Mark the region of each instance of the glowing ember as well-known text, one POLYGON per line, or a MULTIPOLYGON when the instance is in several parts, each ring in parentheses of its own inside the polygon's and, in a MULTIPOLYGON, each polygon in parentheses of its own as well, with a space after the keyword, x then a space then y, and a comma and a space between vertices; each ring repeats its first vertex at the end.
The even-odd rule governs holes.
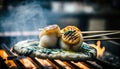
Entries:
POLYGON ((95 48, 96 48, 97 52, 97 57, 101 57, 105 51, 105 47, 103 45, 102 49, 100 45, 101 45, 101 42, 99 41, 98 40, 96 45, 94 44, 88 44, 91 46, 95 48))
POLYGON ((33 64, 28 58, 27 56, 26 58, 24 58, 20 59, 21 63, 27 68, 36 68, 34 64, 33 66, 33 64))
POLYGON ((39 62, 44 66, 53 66, 46 60, 40 59, 35 57, 35 59, 39 62))
POLYGON ((65 63, 60 60, 55 60, 58 64, 59 62, 59 64, 67 69, 73 69, 71 68, 65 64, 65 63))
POLYGON ((75 63, 75 62, 72 61, 72 63, 76 65, 82 69, 91 69, 87 67, 84 63, 80 62, 75 63))
POLYGON ((5 63, 10 67, 8 68, 16 67, 16 65, 13 60, 7 60, 8 55, 4 50, 0 50, 0 57, 1 57, 6 60, 5 63))

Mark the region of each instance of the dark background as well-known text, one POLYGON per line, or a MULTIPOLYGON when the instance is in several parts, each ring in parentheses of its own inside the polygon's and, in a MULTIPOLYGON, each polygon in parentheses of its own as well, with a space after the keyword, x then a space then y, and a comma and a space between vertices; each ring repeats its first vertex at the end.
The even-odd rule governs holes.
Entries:
MULTIPOLYGON (((38 28, 42 28, 48 25, 55 24, 57 24, 62 28, 68 25, 74 25, 81 29, 81 31, 88 31, 92 30, 90 28, 95 31, 98 30, 120 30, 120 1, 118 0, 80 0, 79 2, 74 0, 72 1, 66 1, 68 0, 60 1, 56 1, 64 5, 65 4, 68 2, 71 3, 75 2, 88 5, 93 7, 94 11, 95 12, 89 12, 89 13, 82 11, 83 12, 73 13, 66 13, 62 12, 62 9, 60 9, 60 12, 54 12, 52 11, 53 7, 52 6, 52 2, 55 2, 51 0, 44 1, 46 0, 29 0, 31 1, 25 0, 0 0, 0 33, 10 32, 14 32, 19 31, 19 32, 28 31, 38 31, 38 28), (97 19, 97 24, 91 26, 89 21, 92 19, 95 20, 97 19), (104 23, 99 23, 101 19, 104 20, 104 23), (97 27, 101 28, 99 29, 95 28, 97 27)), ((6 43, 7 45, 11 45, 11 46, 18 41, 28 39, 39 39, 38 36, 39 35, 31 36, 7 36, 1 35, 0 38, 0 43, 6 43)), ((120 35, 117 35, 113 37, 117 37, 120 35)), ((119 43, 119 40, 117 40, 115 41, 119 43)), ((111 35, 110 37, 112 37, 111 35)))

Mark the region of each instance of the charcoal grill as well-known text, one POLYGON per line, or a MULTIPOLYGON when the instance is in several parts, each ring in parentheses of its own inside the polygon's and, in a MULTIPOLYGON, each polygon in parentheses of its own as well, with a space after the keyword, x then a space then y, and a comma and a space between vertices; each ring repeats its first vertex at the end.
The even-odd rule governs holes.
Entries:
POLYGON ((15 68, 20 69, 34 69, 32 68, 39 69, 119 69, 119 67, 120 69, 119 64, 113 64, 109 62, 106 62, 108 61, 101 59, 103 58, 97 58, 93 61, 64 61, 60 60, 46 59, 42 59, 30 56, 25 57, 27 56, 18 55, 14 54, 6 44, 1 44, 1 48, 0 51, 4 53, 0 55, 3 55, 1 56, 0 57, 0 63, 1 61, 0 65, 1 69, 3 68, 10 69, 17 69, 15 68), (27 61, 28 65, 30 61, 31 64, 32 62, 32 65, 30 66, 25 66, 27 65, 22 62, 21 61, 21 60, 26 61, 22 59, 27 59, 29 61, 28 63, 27 61), (4 54, 5 52, 8 56, 5 58, 3 58, 4 54), (12 64, 14 63, 15 65, 12 64), (7 60, 7 64, 6 62, 7 60), (11 62, 12 61, 14 62, 11 62))

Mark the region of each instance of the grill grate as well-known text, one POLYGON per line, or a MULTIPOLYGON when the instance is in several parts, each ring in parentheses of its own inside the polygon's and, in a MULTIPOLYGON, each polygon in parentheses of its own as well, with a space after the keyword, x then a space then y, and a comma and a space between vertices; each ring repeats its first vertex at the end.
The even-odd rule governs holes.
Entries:
POLYGON ((35 67, 35 69, 45 69, 43 68, 48 69, 67 69, 65 68, 72 69, 107 69, 105 68, 114 69, 118 69, 118 68, 114 66, 109 63, 106 62, 99 59, 97 59, 94 61, 86 61, 78 62, 74 61, 76 62, 72 61, 66 61, 58 60, 65 64, 66 65, 63 65, 52 59, 43 59, 41 60, 45 60, 50 64, 52 65, 48 66, 45 66, 41 64, 42 62, 41 63, 36 59, 34 58, 36 57, 30 57, 32 56, 27 57, 23 56, 15 56, 9 49, 5 44, 2 44, 1 46, 4 51, 5 49, 5 51, 8 55, 7 60, 13 60, 16 65, 17 66, 13 68, 22 69, 30 69, 26 67, 25 66, 20 60, 20 59, 27 58, 29 61, 30 59, 31 64, 32 62, 35 67))

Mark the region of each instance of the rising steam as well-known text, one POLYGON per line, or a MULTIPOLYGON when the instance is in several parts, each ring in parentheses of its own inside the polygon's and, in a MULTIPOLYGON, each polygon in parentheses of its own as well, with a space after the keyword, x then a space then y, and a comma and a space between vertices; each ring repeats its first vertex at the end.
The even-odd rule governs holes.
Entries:
MULTIPOLYGON (((6 16, 0 18, 1 20, 0 19, 1 25, 1 29, 0 31, 3 32, 10 32, 15 31, 19 32, 26 31, 38 31, 38 28, 42 28, 46 26, 47 24, 47 20, 45 12, 46 11, 42 8, 41 8, 40 4, 36 2, 32 2, 32 3, 21 4, 15 7, 10 6, 8 7, 8 11, 6 12, 6 16)), ((15 40, 16 41, 22 40, 24 39, 20 37, 14 38, 11 37, 11 41, 13 44, 15 40)), ((38 36, 37 36, 32 39, 37 38, 38 38, 38 36)), ((30 37, 27 37, 28 40, 30 37)))

